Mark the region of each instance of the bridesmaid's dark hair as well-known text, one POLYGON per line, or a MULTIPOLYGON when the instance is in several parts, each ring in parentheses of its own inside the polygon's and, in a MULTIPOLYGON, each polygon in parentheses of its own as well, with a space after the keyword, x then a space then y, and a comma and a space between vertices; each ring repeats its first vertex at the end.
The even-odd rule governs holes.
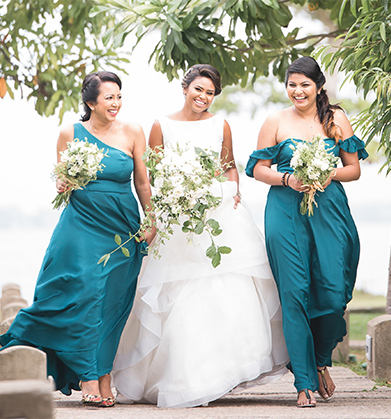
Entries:
POLYGON ((191 67, 186 73, 182 80, 182 88, 188 88, 192 81, 198 77, 205 77, 210 79, 215 87, 215 91, 214 96, 216 96, 220 94, 222 90, 221 83, 221 78, 220 74, 217 69, 210 65, 206 64, 196 64, 191 67))
POLYGON ((337 109, 344 110, 338 104, 332 105, 329 102, 327 92, 323 87, 326 81, 326 79, 317 62, 312 57, 304 56, 295 60, 287 69, 285 79, 285 86, 287 86, 290 75, 296 73, 303 74, 311 79, 316 85, 317 89, 321 89, 316 99, 318 117, 323 126, 328 137, 333 138, 337 141, 342 138, 340 129, 334 122, 334 111, 337 109))
POLYGON ((120 91, 122 87, 122 83, 119 77, 114 73, 106 71, 100 71, 88 74, 85 78, 82 85, 82 100, 84 108, 85 114, 81 117, 81 121, 86 121, 90 119, 91 114, 91 110, 87 103, 91 103, 96 104, 98 96, 100 92, 100 87, 103 82, 113 82, 118 84, 120 91))

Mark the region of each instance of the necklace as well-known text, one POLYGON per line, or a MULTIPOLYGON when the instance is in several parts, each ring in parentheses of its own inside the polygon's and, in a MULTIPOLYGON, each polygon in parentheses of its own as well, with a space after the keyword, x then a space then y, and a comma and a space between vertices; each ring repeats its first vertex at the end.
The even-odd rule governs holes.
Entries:
MULTIPOLYGON (((113 121, 110 127, 102 141, 103 143, 109 134, 113 126, 115 121, 113 121)), ((89 119, 88 121, 89 127, 92 133, 92 134, 98 138, 93 129, 92 128, 90 121, 89 119)))
MULTIPOLYGON (((307 123, 305 119, 300 115, 297 112, 295 108, 293 109, 295 113, 304 123, 306 125, 312 130, 314 126, 307 123)), ((313 119, 313 122, 315 122, 315 116, 313 119)))

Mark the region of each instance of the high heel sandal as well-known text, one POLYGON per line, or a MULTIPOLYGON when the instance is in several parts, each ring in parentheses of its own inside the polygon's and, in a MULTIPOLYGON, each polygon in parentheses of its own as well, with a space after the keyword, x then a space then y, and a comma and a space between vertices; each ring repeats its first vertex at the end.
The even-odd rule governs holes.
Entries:
POLYGON ((330 401, 333 398, 334 394, 332 393, 330 394, 328 390, 329 389, 325 375, 325 372, 327 367, 326 366, 322 368, 317 368, 317 372, 319 377, 319 384, 323 384, 322 385, 325 392, 323 395, 319 388, 318 392, 321 397, 326 401, 330 401))
POLYGON ((114 397, 110 397, 108 398, 103 398, 102 401, 101 405, 98 407, 113 407, 116 403, 116 399, 114 397))
POLYGON ((298 392, 298 398, 299 398, 300 393, 304 392, 309 403, 302 405, 297 404, 297 407, 300 408, 309 408, 316 407, 316 401, 315 403, 311 403, 311 397, 308 389, 304 389, 298 392))
MULTIPOLYGON (((95 406, 98 407, 102 404, 103 400, 101 396, 100 395, 84 394, 81 400, 83 405, 95 406)), ((82 389, 82 383, 80 380, 79 385, 80 389, 82 389)))
MULTIPOLYGON (((114 396, 109 396, 111 397, 103 398, 102 397, 102 402, 100 406, 98 407, 105 407, 103 408, 112 407, 116 404, 116 400, 114 396)), ((109 372, 108 374, 105 374, 105 376, 110 376, 109 372)))

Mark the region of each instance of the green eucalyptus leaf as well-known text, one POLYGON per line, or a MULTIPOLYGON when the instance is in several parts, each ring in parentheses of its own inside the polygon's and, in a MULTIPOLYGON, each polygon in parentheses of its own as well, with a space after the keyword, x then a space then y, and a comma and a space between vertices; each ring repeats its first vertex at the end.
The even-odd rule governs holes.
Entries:
POLYGON ((206 255, 207 257, 212 259, 215 255, 217 251, 217 249, 215 245, 213 243, 211 246, 210 245, 206 251, 206 255))
POLYGON ((126 257, 130 257, 130 253, 128 249, 124 247, 121 247, 122 252, 126 257))
POLYGON ((122 241, 121 237, 117 234, 115 236, 115 243, 119 246, 121 245, 122 241))
POLYGON ((212 265, 215 269, 219 264, 220 266, 221 258, 221 254, 217 252, 212 259, 212 265))
POLYGON ((219 246, 218 249, 219 253, 223 254, 227 254, 231 253, 232 248, 225 246, 219 246))
POLYGON ((99 258, 98 264, 103 263, 105 260, 106 262, 106 259, 110 258, 110 255, 108 254, 103 255, 100 259, 99 258))
POLYGON ((194 233, 198 235, 202 234, 202 233, 204 229, 205 225, 203 221, 201 221, 197 223, 194 230, 194 233))

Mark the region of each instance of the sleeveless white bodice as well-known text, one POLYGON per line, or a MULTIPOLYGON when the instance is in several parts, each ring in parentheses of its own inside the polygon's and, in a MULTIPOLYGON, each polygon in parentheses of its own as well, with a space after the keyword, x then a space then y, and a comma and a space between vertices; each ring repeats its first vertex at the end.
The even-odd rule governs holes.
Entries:
POLYGON ((162 117, 158 118, 161 128, 163 136, 163 143, 166 147, 168 145, 175 146, 177 143, 182 148, 186 146, 186 144, 204 149, 208 149, 220 153, 223 140, 224 120, 222 117, 216 115, 210 118, 198 121, 180 121, 171 119, 167 117, 162 117))

